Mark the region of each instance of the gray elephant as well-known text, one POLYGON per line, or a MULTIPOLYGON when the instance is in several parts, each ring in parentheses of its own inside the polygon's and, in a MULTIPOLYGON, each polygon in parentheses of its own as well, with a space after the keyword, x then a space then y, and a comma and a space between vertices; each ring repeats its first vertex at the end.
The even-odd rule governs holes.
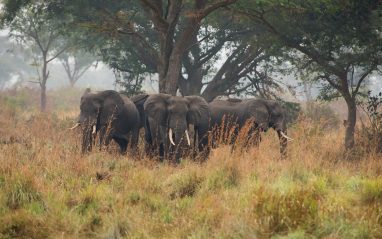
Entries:
POLYGON ((146 150, 153 152, 158 152, 161 159, 165 157, 173 159, 178 163, 182 154, 182 150, 184 145, 192 146, 189 134, 189 126, 194 125, 194 145, 201 152, 205 149, 208 143, 209 112, 208 103, 202 98, 198 96, 190 96, 182 97, 165 94, 154 94, 152 95, 142 95, 134 97, 134 101, 139 109, 143 104, 143 109, 144 121, 140 125, 144 124, 145 130, 145 139, 148 146, 146 150))
MULTIPOLYGON (((251 140, 256 141, 252 144, 257 144, 261 139, 260 134, 262 131, 266 131, 270 128, 272 128, 277 132, 280 142, 280 152, 283 158, 286 156, 287 141, 292 139, 287 136, 286 115, 285 111, 281 105, 277 102, 272 100, 258 99, 247 99, 243 100, 237 99, 231 99, 227 100, 216 100, 209 103, 209 107, 211 112, 211 123, 210 127, 212 131, 213 128, 224 126, 224 127, 237 126, 233 132, 234 136, 237 136, 238 132, 247 124, 249 124, 248 135, 255 136, 251 140)), ((252 143, 250 142, 245 142, 246 145, 252 143)))
POLYGON ((97 133, 99 133, 99 146, 106 145, 109 145, 112 138, 119 145, 121 153, 125 153, 127 149, 129 140, 134 151, 137 147, 140 121, 138 110, 132 101, 126 96, 122 95, 115 91, 109 90, 96 93, 91 93, 88 89, 81 98, 80 107, 81 112, 77 123, 72 129, 82 126, 83 135, 82 138, 82 152, 90 151, 97 133))

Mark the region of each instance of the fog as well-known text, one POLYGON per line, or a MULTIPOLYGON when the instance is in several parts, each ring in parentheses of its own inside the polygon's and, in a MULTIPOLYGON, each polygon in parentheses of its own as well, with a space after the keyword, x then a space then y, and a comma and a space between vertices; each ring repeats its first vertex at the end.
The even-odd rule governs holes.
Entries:
MULTIPOLYGON (((32 66, 30 58, 20 56, 25 54, 23 46, 18 45, 17 43, 9 39, 7 29, 0 31, 0 39, 3 39, 0 43, 0 89, 4 90, 16 87, 24 86, 29 87, 39 87, 36 83, 37 75, 37 68, 32 66)), ((89 87, 94 90, 103 90, 107 89, 122 90, 119 86, 115 84, 115 76, 113 70, 101 62, 99 62, 88 69, 74 86, 80 88, 85 88, 89 87)), ((284 90, 283 98, 293 101, 303 101, 307 99, 307 90, 309 95, 314 99, 318 96, 320 85, 309 85, 307 89, 301 85, 294 75, 275 75, 279 83, 283 86, 284 90)), ((67 75, 60 61, 54 60, 49 65, 50 76, 47 85, 47 90, 52 90, 62 88, 69 87, 70 85, 67 75)), ((382 91, 382 76, 375 74, 369 77, 367 81, 367 86, 372 93, 376 94, 382 91)), ((143 84, 143 89, 145 92, 152 93, 158 92, 158 84, 156 75, 152 75, 151 77, 147 77, 143 84)), ((216 67, 224 63, 224 58, 216 62, 216 67)))

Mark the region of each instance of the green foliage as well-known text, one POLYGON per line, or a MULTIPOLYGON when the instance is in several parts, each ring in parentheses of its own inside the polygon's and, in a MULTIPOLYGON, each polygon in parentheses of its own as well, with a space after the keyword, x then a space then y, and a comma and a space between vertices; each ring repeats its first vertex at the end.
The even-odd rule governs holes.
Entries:
POLYGON ((6 201, 8 207, 12 209, 17 209, 22 207, 29 203, 36 202, 42 202, 41 194, 37 189, 34 181, 31 176, 23 175, 15 175, 8 181, 5 187, 6 201))
POLYGON ((382 204, 382 179, 380 176, 379 178, 373 179, 366 179, 362 181, 361 188, 361 199, 363 202, 368 204, 373 203, 377 203, 382 204))

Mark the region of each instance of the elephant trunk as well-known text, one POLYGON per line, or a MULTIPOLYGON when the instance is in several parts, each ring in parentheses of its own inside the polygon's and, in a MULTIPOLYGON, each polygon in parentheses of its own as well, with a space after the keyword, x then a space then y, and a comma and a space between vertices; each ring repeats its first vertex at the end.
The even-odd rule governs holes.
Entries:
POLYGON ((92 149, 97 130, 96 122, 89 122, 83 127, 82 142, 82 153, 90 152, 92 149))

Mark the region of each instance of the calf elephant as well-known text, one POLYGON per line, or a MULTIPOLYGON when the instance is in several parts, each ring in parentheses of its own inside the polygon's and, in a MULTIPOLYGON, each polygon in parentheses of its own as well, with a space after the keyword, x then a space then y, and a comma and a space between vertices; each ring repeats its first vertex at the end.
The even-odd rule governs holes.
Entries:
POLYGON ((280 153, 284 158, 286 155, 287 140, 293 140, 287 136, 286 115, 285 111, 279 103, 273 100, 257 99, 248 99, 244 100, 236 99, 230 99, 228 100, 216 100, 209 103, 209 107, 211 112, 211 130, 213 127, 220 126, 234 125, 237 127, 233 134, 237 135, 238 131, 243 128, 245 124, 250 124, 249 133, 254 133, 258 136, 257 140, 260 140, 260 131, 266 131, 270 128, 272 128, 277 132, 280 142, 280 153))
POLYGON ((118 93, 117 91, 108 90, 96 93, 92 93, 87 90, 81 98, 80 108, 81 112, 77 124, 72 129, 81 126, 83 131, 82 144, 82 152, 90 151, 92 149, 93 141, 97 133, 99 132, 99 145, 109 145, 111 139, 114 139, 120 147, 120 152, 125 154, 129 142, 129 140, 133 149, 137 147, 140 119, 138 110, 132 101, 127 97, 118 93))
POLYGON ((145 120, 141 122, 141 126, 145 126, 145 139, 148 146, 146 151, 154 151, 159 152, 160 158, 169 157, 174 159, 177 163, 181 157, 182 145, 186 144, 190 146, 191 142, 188 130, 190 125, 194 125, 195 136, 194 143, 198 145, 199 151, 203 151, 207 144, 208 140, 207 138, 208 134, 209 112, 208 103, 202 98, 198 96, 190 96, 182 97, 163 94, 155 94, 151 95, 140 95, 132 98, 145 120))

